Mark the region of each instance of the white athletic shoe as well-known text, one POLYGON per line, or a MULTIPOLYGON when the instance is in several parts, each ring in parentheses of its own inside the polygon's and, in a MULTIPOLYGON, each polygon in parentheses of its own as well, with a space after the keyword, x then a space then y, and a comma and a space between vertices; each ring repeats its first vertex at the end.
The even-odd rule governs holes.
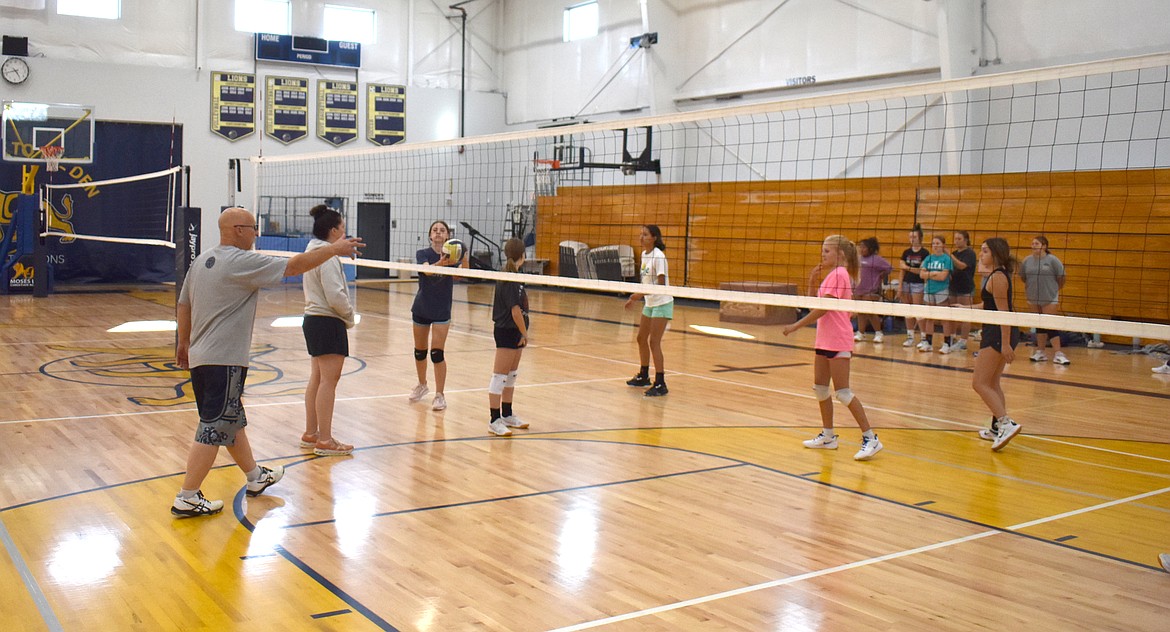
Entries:
POLYGON ((197 491, 194 497, 187 499, 177 496, 172 504, 171 511, 172 515, 182 518, 213 515, 220 512, 225 504, 222 500, 210 500, 205 498, 201 491, 197 491))
POLYGON ((1170 554, 1163 553, 1159 555, 1159 562, 1163 570, 1170 573, 1170 554))
POLYGON ((1041 350, 1037 350, 1030 356, 1030 360, 1034 362, 1043 362, 1047 361, 1047 356, 1041 350))
POLYGON ((860 331, 855 331, 854 336, 854 340, 858 342, 864 341, 865 339, 864 334, 860 331))
POLYGON ((511 430, 507 427, 502 418, 491 421, 489 424, 489 431, 496 436, 511 436, 512 434, 511 430))
POLYGON ((1091 340, 1086 343, 1088 348, 1100 349, 1105 347, 1105 343, 1101 341, 1097 340, 1091 340))
POLYGON ((257 480, 246 482, 246 495, 253 497, 259 495, 272 485, 280 481, 284 474, 284 467, 281 465, 277 465, 272 468, 264 466, 260 466, 260 475, 257 480))
POLYGON ((437 393, 433 399, 432 408, 433 411, 444 411, 447 407, 447 403, 445 397, 443 393, 437 393))
POLYGON ((915 346, 914 339, 913 335, 908 335, 906 340, 904 341, 902 346, 907 348, 915 346))
POLYGON ((884 447, 878 439, 876 433, 872 439, 867 438, 863 436, 861 449, 854 455, 854 459, 859 461, 868 460, 871 458, 884 447))
POLYGON ((968 344, 966 339, 961 339, 952 345, 952 350, 960 350, 964 351, 968 350, 968 344))
POLYGON ((950 354, 954 348, 945 343, 940 347, 939 352, 941 354, 950 354))
POLYGON ((1066 366, 1070 364, 1070 360, 1066 357, 1064 353, 1059 351, 1054 354, 1053 361, 1054 364, 1062 365, 1066 366))
POLYGON ((1153 373, 1162 374, 1170 374, 1170 360, 1168 362, 1160 366, 1154 367, 1151 369, 1153 373))
POLYGON ((916 345, 919 352, 929 352, 933 351, 933 347, 931 343, 925 340, 916 345))
POLYGON ((428 385, 424 383, 420 383, 413 388, 408 398, 408 402, 416 402, 422 399, 429 391, 428 385))
POLYGON ((514 415, 502 417, 503 422, 508 428, 523 429, 529 428, 529 424, 523 421, 514 415))
POLYGON ((992 445, 991 449, 998 452, 1004 448, 1022 429, 1020 425, 1010 418, 1007 418, 1000 421, 998 434, 992 445))
POLYGON ((883 343, 884 337, 883 333, 880 331, 874 332, 873 343, 875 344, 879 344, 883 343))
POLYGON ((816 449, 824 449, 835 450, 838 446, 838 436, 835 434, 828 438, 823 431, 812 439, 803 441, 803 445, 807 448, 816 449))

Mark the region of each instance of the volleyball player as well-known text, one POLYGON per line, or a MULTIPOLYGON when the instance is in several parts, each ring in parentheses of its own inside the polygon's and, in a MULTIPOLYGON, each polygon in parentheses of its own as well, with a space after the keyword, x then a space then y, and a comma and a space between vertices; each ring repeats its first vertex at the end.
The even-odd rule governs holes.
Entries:
MULTIPOLYGON (((814 364, 814 391, 818 399, 823 429, 817 436, 802 443, 806 448, 835 450, 838 446, 838 437, 834 431, 833 407, 830 381, 835 388, 837 400, 846 405, 863 433, 861 448, 854 456, 854 460, 868 460, 884 447, 869 424, 863 405, 850 389, 849 380, 850 359, 854 345, 849 312, 816 309, 781 331, 786 336, 813 322, 817 323, 814 364)), ((853 281, 858 276, 860 264, 856 246, 841 235, 833 235, 826 238, 822 246, 822 260, 812 271, 809 278, 810 288, 822 271, 828 271, 817 292, 816 297, 851 300, 853 281)))
MULTIPOLYGON (((902 272, 902 277, 899 284, 898 293, 898 302, 919 305, 923 303, 924 281, 919 275, 921 263, 929 253, 922 243, 923 233, 920 224, 916 224, 909 233, 910 247, 904 250, 899 261, 899 267, 902 272)), ((907 338, 903 345, 905 347, 914 347, 914 329, 916 325, 922 326, 914 317, 905 317, 907 338)), ((927 334, 926 329, 922 329, 922 341, 926 342, 927 334)))
MULTIPOLYGON (((305 393, 306 425, 300 443, 302 448, 311 448, 317 456, 341 456, 351 454, 355 446, 338 442, 332 434, 332 427, 336 390, 349 349, 347 331, 355 325, 355 312, 351 303, 341 262, 335 257, 302 275, 305 304, 302 328, 311 362, 310 378, 305 393)), ((314 218, 313 233, 314 237, 307 246, 306 253, 328 246, 345 237, 345 222, 339 212, 322 204, 311 208, 310 215, 314 218)))
MULTIPOLYGON (((665 331, 673 315, 674 300, 672 296, 660 294, 632 294, 624 304, 628 310, 638 299, 644 299, 645 304, 639 324, 637 339, 639 350, 640 368, 638 374, 626 382, 636 387, 651 386, 643 395, 650 397, 667 395, 668 390, 665 380, 664 358, 661 343, 665 331), (654 361, 655 377, 652 385, 648 374, 651 355, 654 361)), ((641 284, 669 286, 668 264, 664 252, 665 247, 659 227, 655 225, 643 225, 640 234, 640 244, 643 250, 640 269, 641 284)))
MULTIPOLYGON (((1025 284, 1026 295, 1030 311, 1045 314, 1059 314, 1059 294, 1065 283, 1066 278, 1063 263, 1050 251, 1048 239, 1043 235, 1037 235, 1031 242, 1032 253, 1021 262, 1019 268, 1019 276, 1025 284)), ((1069 365, 1070 361, 1062 351, 1059 332, 1046 329, 1038 329, 1036 333, 1036 347, 1030 359, 1035 362, 1043 362, 1048 359, 1043 350, 1050 340, 1054 351, 1053 362, 1060 365, 1069 365)))
MULTIPOLYGON (((978 256, 970 245, 970 237, 968 232, 964 230, 955 230, 954 235, 954 247, 949 254, 952 260, 953 268, 950 285, 950 305, 959 307, 970 308, 972 304, 975 285, 974 279, 977 265, 978 256)), ((967 351, 971 328, 971 324, 968 320, 957 324, 957 336, 952 338, 950 347, 952 351, 967 351)))
MULTIPOLYGON (((1006 325, 985 324, 972 378, 972 387, 983 400, 992 414, 991 427, 979 430, 979 437, 992 442, 992 451, 998 451, 1004 448, 1021 429, 1020 425, 1007 415, 1006 400, 1001 383, 1003 371, 1014 359, 1014 348, 1019 344, 1019 333, 1017 328, 1006 325)), ((1011 277, 1015 261, 1010 252, 1010 247, 1004 238, 992 237, 982 244, 980 251, 980 265, 990 271, 985 277, 981 293, 982 309, 990 311, 1012 311, 1013 306, 1012 281, 1011 277)))
MULTIPOLYGON (((496 436, 510 436, 513 429, 527 429, 529 424, 520 420, 514 413, 513 406, 514 387, 517 379, 519 362, 524 348, 528 344, 529 310, 528 299, 524 284, 510 281, 497 281, 493 303, 494 336, 496 345, 493 373, 489 385, 489 400, 490 412, 489 431, 496 436)), ((521 270, 525 257, 525 247, 522 240, 513 237, 504 244, 506 260, 505 271, 514 273, 521 270)))
MULTIPOLYGON (((454 277, 447 275, 433 275, 419 272, 418 288, 412 308, 415 365, 418 383, 412 390, 408 398, 410 402, 420 401, 429 391, 426 374, 428 352, 434 368, 436 394, 432 403, 432 411, 443 411, 447 406, 444 393, 447 370, 444 351, 450 325, 454 277)), ((423 265, 467 267, 470 258, 465 256, 459 261, 453 261, 442 249, 443 244, 450 239, 450 228, 443 220, 435 220, 428 230, 429 247, 416 251, 416 263, 423 265)))

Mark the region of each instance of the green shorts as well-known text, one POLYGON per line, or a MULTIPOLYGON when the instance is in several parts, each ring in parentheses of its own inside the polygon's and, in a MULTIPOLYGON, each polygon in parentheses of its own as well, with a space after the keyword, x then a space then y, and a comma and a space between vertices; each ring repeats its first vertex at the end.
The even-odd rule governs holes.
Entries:
POLYGON ((673 318, 673 311, 674 301, 658 306, 644 306, 642 313, 645 316, 649 318, 664 318, 669 320, 673 318))

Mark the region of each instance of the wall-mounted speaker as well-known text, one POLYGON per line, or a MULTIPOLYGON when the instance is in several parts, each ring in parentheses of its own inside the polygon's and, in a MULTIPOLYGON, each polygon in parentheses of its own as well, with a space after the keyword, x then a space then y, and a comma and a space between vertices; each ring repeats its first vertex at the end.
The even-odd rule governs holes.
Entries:
POLYGON ((2 39, 2 54, 5 56, 28 56, 28 38, 4 35, 2 39))

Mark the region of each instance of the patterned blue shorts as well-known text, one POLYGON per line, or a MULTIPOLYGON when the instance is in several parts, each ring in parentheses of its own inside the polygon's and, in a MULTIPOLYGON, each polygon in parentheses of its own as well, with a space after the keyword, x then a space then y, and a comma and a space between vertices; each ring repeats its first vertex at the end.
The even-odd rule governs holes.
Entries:
POLYGON ((248 368, 239 366, 205 365, 191 368, 191 380, 200 420, 195 437, 197 443, 216 446, 235 446, 235 435, 248 424, 241 399, 248 368))

